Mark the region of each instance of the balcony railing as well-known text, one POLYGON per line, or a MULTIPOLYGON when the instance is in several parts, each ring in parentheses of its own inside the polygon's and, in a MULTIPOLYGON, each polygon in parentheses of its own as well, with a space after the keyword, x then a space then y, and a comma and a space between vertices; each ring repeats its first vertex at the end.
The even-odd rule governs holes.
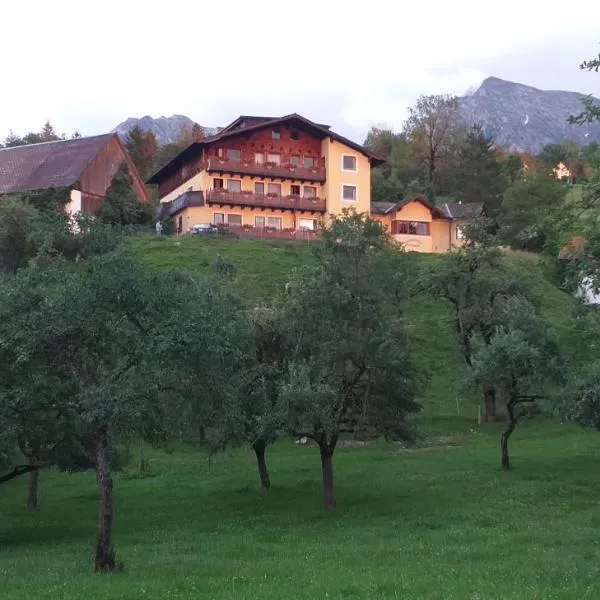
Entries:
POLYGON ((322 198, 315 198, 295 196, 283 196, 258 194, 251 192, 234 192, 223 189, 214 189, 206 192, 206 203, 213 204, 244 206, 262 208, 285 209, 316 212, 326 212, 326 200, 322 198))
POLYGON ((233 161, 226 158, 216 157, 210 157, 207 161, 207 170, 210 172, 227 172, 246 175, 264 177, 273 177, 285 179, 292 179, 319 182, 324 182, 326 178, 325 167, 321 166, 308 167, 297 165, 288 164, 262 163, 257 163, 253 161, 233 161))
POLYGON ((166 203, 162 203, 160 207, 160 216, 172 216, 184 209, 188 207, 197 206, 204 206, 204 195, 202 191, 190 191, 182 194, 172 201, 166 203))

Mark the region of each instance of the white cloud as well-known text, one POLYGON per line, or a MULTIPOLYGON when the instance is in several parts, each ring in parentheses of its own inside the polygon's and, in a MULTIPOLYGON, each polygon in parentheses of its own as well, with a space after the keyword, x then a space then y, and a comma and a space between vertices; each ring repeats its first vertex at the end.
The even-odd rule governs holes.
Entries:
MULTIPOLYGON (((551 48, 557 58, 565 48, 581 47, 582 60, 598 51, 595 26, 600 20, 600 6, 589 0, 580 0, 577 13, 586 18, 563 18, 561 4, 507 0, 492 11, 485 3, 464 0, 411 3, 375 0, 361 5, 335 0, 305 0, 296 4, 270 0, 226 0, 215 4, 180 0, 139 2, 107 0, 94 8, 74 0, 31 0, 27 3, 9 3, 1 9, 0 42, 3 49, 2 88, 0 95, 0 138, 12 128, 20 133, 38 128, 48 117, 59 131, 93 133, 107 130, 129 116, 183 113, 207 125, 222 125, 240 114, 283 114, 296 111, 359 137, 372 123, 385 122, 399 128, 409 107, 421 93, 462 93, 491 73, 484 65, 502 64, 503 57, 551 48)), ((547 69, 552 71, 552 56, 548 56, 547 69)))

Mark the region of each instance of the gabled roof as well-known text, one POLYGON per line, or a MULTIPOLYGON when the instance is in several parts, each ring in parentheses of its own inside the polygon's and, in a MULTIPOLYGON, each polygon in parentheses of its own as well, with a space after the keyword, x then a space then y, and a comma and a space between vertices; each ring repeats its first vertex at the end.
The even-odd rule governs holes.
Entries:
POLYGON ((379 214, 383 215, 388 214, 393 211, 393 209, 397 206, 398 202, 382 202, 372 201, 371 204, 371 213, 375 214, 379 214))
POLYGON ((76 182, 81 176, 86 168, 99 152, 116 133, 102 135, 0 149, 0 195, 18 192, 68 187, 76 182))
POLYGON ((484 206, 482 202, 466 203, 462 203, 445 203, 439 206, 446 214, 449 219, 470 219, 481 215, 484 211, 484 206))
POLYGON ((276 119, 276 117, 265 117, 255 116, 241 115, 236 119, 228 125, 218 131, 217 135, 219 135, 230 131, 242 129, 242 126, 255 125, 266 122, 271 121, 276 119))
POLYGON ((375 214, 389 214, 394 213, 406 205, 412 202, 417 202, 423 205, 429 209, 434 217, 445 219, 449 216, 438 207, 433 204, 423 196, 418 196, 395 202, 371 202, 371 212, 375 214))
POLYGON ((193 143, 156 172, 146 182, 150 184, 159 183, 163 176, 185 155, 193 154, 194 150, 198 150, 215 142, 262 129, 277 127, 289 122, 294 122, 301 127, 310 130, 312 134, 321 139, 330 137, 365 155, 371 159, 373 166, 383 163, 384 159, 361 145, 330 130, 329 126, 315 123, 297 113, 293 113, 282 117, 269 119, 262 117, 240 116, 229 125, 215 135, 205 138, 193 143), (239 128, 241 122, 248 122, 245 127, 239 128))

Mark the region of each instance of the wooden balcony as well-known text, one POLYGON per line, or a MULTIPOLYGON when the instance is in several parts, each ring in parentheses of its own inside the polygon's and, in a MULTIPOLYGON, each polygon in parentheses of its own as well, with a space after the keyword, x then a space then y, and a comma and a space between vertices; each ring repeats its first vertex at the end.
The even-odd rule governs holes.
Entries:
POLYGON ((292 210, 324 213, 326 210, 326 200, 321 198, 313 198, 294 196, 281 196, 257 194, 252 192, 233 192, 223 189, 213 189, 205 193, 207 204, 227 205, 244 207, 265 208, 284 210, 292 210))
POLYGON ((251 161, 245 161, 239 162, 219 157, 209 157, 206 164, 206 170, 210 172, 227 173, 245 175, 262 178, 275 178, 323 183, 326 179, 325 167, 321 166, 307 167, 288 164, 258 163, 251 161))
POLYGON ((185 209, 186 208, 194 206, 204 206, 204 195, 202 191, 189 191, 182 194, 172 201, 160 204, 160 210, 159 214, 162 216, 172 216, 185 209))

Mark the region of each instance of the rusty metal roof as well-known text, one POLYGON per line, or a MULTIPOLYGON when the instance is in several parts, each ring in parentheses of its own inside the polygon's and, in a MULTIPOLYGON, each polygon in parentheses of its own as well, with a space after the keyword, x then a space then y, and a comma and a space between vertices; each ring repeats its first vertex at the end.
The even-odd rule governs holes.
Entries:
POLYGON ((87 137, 0 149, 0 194, 68 187, 77 181, 90 163, 106 144, 116 133, 87 137))

